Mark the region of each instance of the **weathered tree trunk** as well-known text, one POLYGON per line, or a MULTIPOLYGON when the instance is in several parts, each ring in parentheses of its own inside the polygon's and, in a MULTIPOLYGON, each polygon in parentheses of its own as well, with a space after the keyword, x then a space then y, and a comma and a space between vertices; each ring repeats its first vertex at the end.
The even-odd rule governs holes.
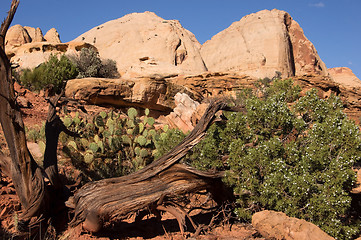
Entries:
POLYGON ((57 149, 58 139, 60 132, 65 130, 68 132, 60 119, 56 114, 56 105, 61 95, 54 97, 50 102, 48 118, 46 124, 46 148, 44 156, 44 165, 45 169, 40 168, 34 160, 27 147, 24 124, 22 118, 20 109, 17 102, 13 83, 10 63, 5 53, 5 36, 18 6, 19 0, 12 0, 11 8, 6 19, 1 25, 0 34, 0 120, 10 153, 10 158, 0 156, 0 165, 5 173, 11 177, 13 182, 22 207, 22 213, 20 216, 19 227, 22 223, 26 224, 33 217, 41 217, 41 219, 45 219, 51 216, 49 210, 54 208, 52 199, 59 199, 59 194, 62 194, 62 185, 59 179, 57 165, 57 149), (51 184, 46 184, 44 180, 46 175, 51 184), (56 189, 49 195, 49 189, 56 189))
POLYGON ((90 231, 97 231, 101 228, 104 221, 120 220, 125 218, 131 214, 143 209, 150 208, 161 210, 167 209, 167 207, 162 199, 167 199, 206 189, 212 193, 215 200, 219 202, 232 199, 232 195, 223 185, 221 180, 223 172, 213 173, 203 172, 182 164, 178 164, 179 160, 183 157, 202 139, 213 120, 217 111, 226 108, 226 103, 219 101, 211 104, 202 118, 191 133, 179 144, 167 154, 162 157, 141 170, 129 175, 117 178, 106 179, 95 182, 88 183, 76 192, 73 201, 75 208, 75 215, 71 223, 74 226, 84 222, 83 227, 90 231))
POLYGON ((1 46, 0 51, 0 87, 0 120, 9 149, 12 162, 9 163, 11 176, 22 206, 24 210, 21 218, 24 220, 29 220, 31 216, 36 216, 44 207, 45 186, 41 171, 28 150, 26 142, 24 125, 22 119, 20 109, 16 101, 15 93, 12 79, 10 63, 5 53, 4 44, 5 36, 20 1, 12 0, 11 9, 6 20, 1 26, 0 33, 1 31, 0 42, 1 46))

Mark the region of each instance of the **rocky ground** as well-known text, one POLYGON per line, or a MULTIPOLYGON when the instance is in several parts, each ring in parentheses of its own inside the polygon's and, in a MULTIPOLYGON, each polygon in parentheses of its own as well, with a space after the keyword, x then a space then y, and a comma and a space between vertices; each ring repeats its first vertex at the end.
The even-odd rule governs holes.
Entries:
MULTIPOLYGON (((172 215, 165 213, 162 217, 161 223, 153 217, 149 217, 138 223, 134 223, 134 219, 129 219, 126 221, 113 226, 109 226, 104 230, 96 235, 85 232, 80 226, 76 228, 69 228, 59 235, 60 239, 135 239, 139 240, 144 239, 184 239, 184 237, 192 239, 207 239, 211 240, 216 239, 262 239, 257 231, 253 228, 251 224, 237 223, 232 224, 226 223, 220 223, 209 225, 213 216, 221 214, 218 212, 200 212, 192 216, 193 220, 203 226, 205 230, 195 234, 195 230, 190 226, 188 231, 183 235, 180 233, 177 221, 172 215)), ((15 228, 17 216, 21 208, 14 186, 10 178, 0 173, 0 239, 16 238, 17 234, 15 228)), ((18 101, 22 106, 23 118, 25 126, 40 126, 45 121, 47 116, 48 104, 44 97, 44 93, 37 94, 29 91, 15 84, 15 89, 19 95, 18 101)), ((60 156, 59 162, 60 172, 70 178, 77 174, 68 159, 60 156)), ((1 152, 8 154, 6 143, 2 130, 0 130, 0 140, 1 152)), ((103 110, 103 107, 87 106, 88 111, 93 112, 103 110)), ((28 148, 36 155, 37 148, 30 143, 28 148)), ((19 239, 25 236, 18 236, 19 239)), ((51 230, 49 236, 51 235, 51 230)))

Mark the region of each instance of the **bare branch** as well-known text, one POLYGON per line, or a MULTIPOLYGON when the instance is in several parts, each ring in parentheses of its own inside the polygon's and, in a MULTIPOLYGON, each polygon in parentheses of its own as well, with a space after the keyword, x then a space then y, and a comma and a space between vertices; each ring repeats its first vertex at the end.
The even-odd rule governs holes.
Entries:
POLYGON ((2 49, 4 50, 5 38, 5 36, 11 23, 13 19, 18 6, 20 1, 18 0, 12 0, 11 6, 6 19, 2 22, 0 30, 0 44, 2 49))

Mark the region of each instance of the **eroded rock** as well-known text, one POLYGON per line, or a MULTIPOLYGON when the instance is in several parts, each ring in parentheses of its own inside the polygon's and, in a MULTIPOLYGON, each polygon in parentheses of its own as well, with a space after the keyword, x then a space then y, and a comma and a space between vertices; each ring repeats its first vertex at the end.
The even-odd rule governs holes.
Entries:
POLYGON ((129 14, 121 18, 107 22, 92 29, 76 38, 75 41, 84 41, 94 45, 99 51, 101 57, 116 60, 118 69, 122 75, 127 74, 130 78, 136 75, 144 76, 148 76, 152 74, 173 74, 203 72, 206 70, 199 51, 201 45, 192 33, 182 27, 178 20, 165 20, 150 12, 136 13, 129 14))
POLYGON ((59 34, 55 28, 52 28, 45 34, 44 38, 47 42, 56 43, 61 43, 61 42, 59 34))
POLYGON ((212 39, 204 43, 201 49, 201 55, 209 71, 221 72, 232 71, 258 78, 262 78, 267 77, 271 78, 279 73, 284 77, 314 73, 315 74, 327 75, 327 70, 325 66, 311 42, 305 37, 302 30, 296 22, 286 12, 274 9, 273 11, 265 10, 245 16, 239 22, 234 22, 231 26, 212 37, 212 39))
POLYGON ((6 48, 6 53, 9 58, 11 62, 18 64, 21 69, 28 68, 33 68, 37 66, 42 63, 47 61, 51 55, 72 54, 76 54, 83 48, 92 48, 96 50, 95 46, 82 42, 61 43, 39 42, 30 42, 32 43, 27 43, 16 47, 10 48, 6 48))
POLYGON ((141 78, 136 80, 118 79, 86 78, 82 79, 68 80, 66 87, 65 95, 71 98, 85 101, 90 104, 105 105, 109 105, 121 108, 134 107, 153 110, 163 114, 169 114, 175 106, 174 97, 178 92, 188 92, 185 88, 181 86, 173 84, 164 79, 141 78))

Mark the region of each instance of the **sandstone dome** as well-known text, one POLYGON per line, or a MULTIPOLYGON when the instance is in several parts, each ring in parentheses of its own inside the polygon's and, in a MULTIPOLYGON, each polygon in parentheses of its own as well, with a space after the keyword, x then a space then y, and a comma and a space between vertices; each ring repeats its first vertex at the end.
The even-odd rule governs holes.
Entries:
POLYGON ((143 13, 135 13, 129 14, 121 18, 107 22, 98 26, 79 36, 73 41, 84 41, 94 45, 98 50, 101 57, 116 60, 118 69, 122 75, 125 73, 138 75, 165 74, 196 73, 207 71, 200 54, 200 44, 191 32, 183 28, 178 20, 165 20, 154 13, 150 12, 143 13))
POLYGON ((316 50, 311 42, 304 36, 303 31, 297 23, 293 20, 289 14, 283 11, 274 9, 274 10, 265 10, 245 16, 239 22, 234 22, 231 26, 212 37, 212 39, 204 43, 201 49, 201 55, 209 71, 218 72, 233 71, 238 72, 259 78, 270 77, 275 76, 277 70, 284 77, 309 74, 327 75, 327 68, 318 55, 316 50))

